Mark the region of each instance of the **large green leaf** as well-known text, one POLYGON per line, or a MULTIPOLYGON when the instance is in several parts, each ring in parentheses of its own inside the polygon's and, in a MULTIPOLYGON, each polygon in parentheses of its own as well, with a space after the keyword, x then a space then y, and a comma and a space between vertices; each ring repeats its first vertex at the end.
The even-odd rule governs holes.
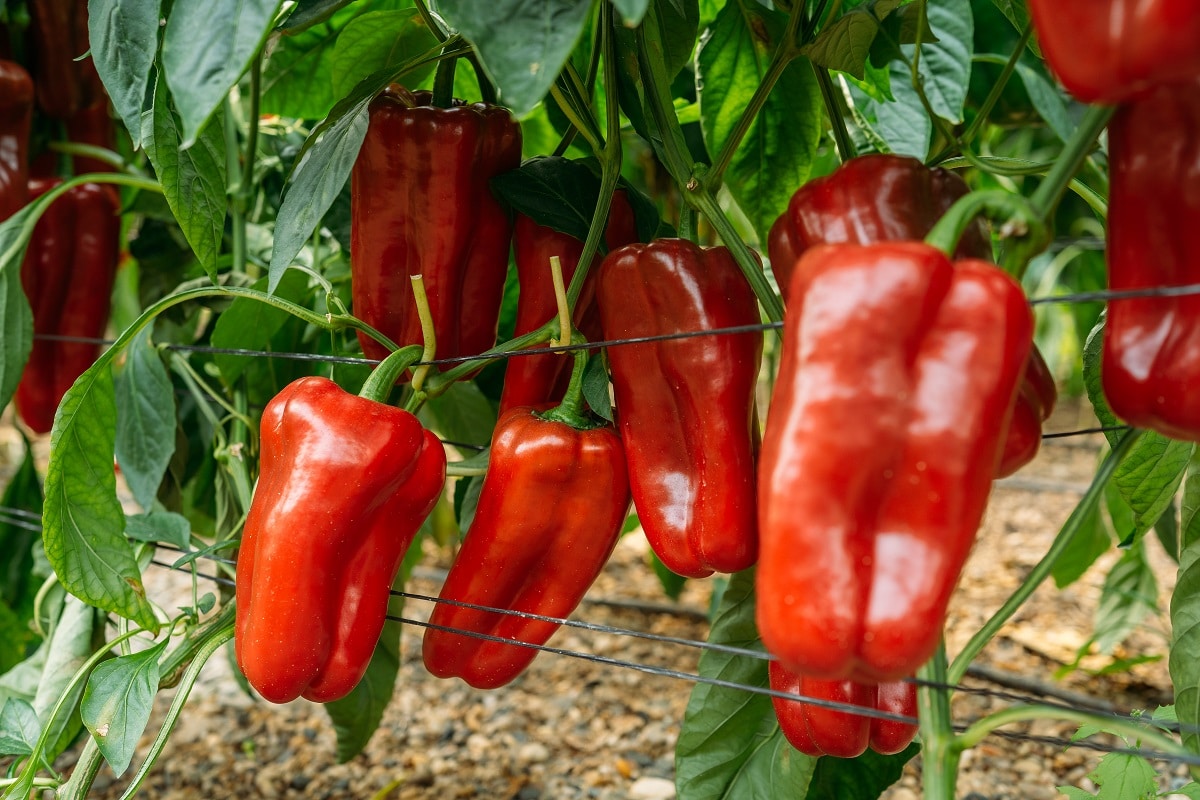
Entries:
POLYGON ((126 351, 123 366, 114 378, 117 407, 117 423, 115 441, 115 455, 134 498, 145 511, 151 511, 159 487, 175 449, 175 404, 174 391, 166 369, 151 339, 152 326, 148 326, 130 344, 126 351))
MULTIPOLYGON (((788 65, 733 156, 726 177, 731 192, 764 241, 773 221, 783 212, 793 192, 808 179, 824 126, 823 105, 811 63, 799 58, 788 65)), ((709 153, 722 151, 737 127, 755 90, 765 75, 786 28, 787 16, 768 10, 754 0, 738 0, 728 3, 718 15, 698 55, 701 123, 709 153)))
MULTIPOLYGON (((935 113, 940 117, 954 123, 962 122, 974 48, 973 41, 973 16, 969 0, 927 0, 927 20, 938 40, 921 44, 920 69, 923 89, 935 113)), ((912 58, 915 47, 905 46, 906 55, 912 58)))
POLYGON ((91 52, 96 69, 117 112, 126 126, 136 149, 141 143, 141 117, 158 42, 161 0, 88 0, 88 21, 91 52))
MULTIPOLYGON (((417 58, 436 45, 438 41, 415 9, 398 10, 378 10, 362 14, 347 24, 338 37, 330 63, 333 97, 344 97, 363 79, 377 71, 389 68, 398 68, 407 61, 417 58)), ((404 79, 407 86, 416 86, 434 71, 434 66, 430 64, 409 72, 404 79)))
POLYGON ((82 698, 80 710, 82 720, 115 774, 119 776, 128 768, 139 740, 149 721, 160 680, 160 658, 171 640, 165 639, 143 651, 116 658, 98 665, 89 676, 82 698))
POLYGON ((264 44, 284 0, 174 0, 163 36, 162 67, 180 118, 180 142, 185 149, 197 143, 202 130, 264 44))
POLYGON ((51 439, 51 453, 46 475, 43 538, 47 557, 65 589, 92 605, 133 620, 156 632, 158 623, 146 597, 141 575, 131 547, 122 534, 126 519, 117 497, 113 465, 115 442, 116 409, 113 383, 108 361, 104 359, 87 370, 66 393, 56 416, 51 439))
MULTIPOLYGON (((40 545, 41 536, 40 521, 42 506, 42 493, 36 470, 32 449, 26 446, 24 458, 0 497, 0 504, 7 512, 0 519, 0 602, 14 610, 21 621, 27 621, 32 614, 33 599, 38 589, 33 576, 34 562, 33 548, 40 545), (27 512, 29 516, 22 518, 13 512, 27 512)), ((0 674, 24 658, 24 646, 0 654, 0 674), (7 662, 6 656, 17 658, 12 663, 7 662)), ((0 650, 5 644, 0 640, 0 650)))
POLYGON ((1183 742, 1192 752, 1200 753, 1200 537, 1188 540, 1181 554, 1177 583, 1173 593, 1170 610, 1173 638, 1169 658, 1169 669, 1175 692, 1176 709, 1179 721, 1184 724, 1183 742))
MULTIPOLYGON (((773 800, 805 797, 818 760, 799 753, 788 744, 777 724, 770 698, 764 694, 701 682, 692 691, 676 749, 676 784, 679 796, 693 800, 773 800)), ((762 649, 754 622, 754 570, 747 570, 732 576, 714 620, 708 641, 741 648, 762 649)), ((769 684, 767 660, 708 649, 700 658, 699 675, 743 686, 766 688, 769 684)))
POLYGON ((547 94, 574 47, 587 21, 592 5, 590 0, 441 0, 437 7, 447 22, 475 46, 485 70, 499 89, 501 101, 519 117, 529 112, 547 94))
POLYGON ((179 119, 174 111, 161 77, 155 88, 151 126, 143 129, 145 149, 161 183, 167 203, 201 264, 211 277, 215 279, 226 214, 226 159, 223 121, 220 115, 214 116, 192 147, 182 150, 183 136, 179 119))
POLYGON ((81 723, 76 708, 84 688, 82 682, 64 697, 69 683, 94 652, 94 639, 99 628, 104 622, 104 617, 76 597, 68 597, 63 607, 61 615, 45 646, 46 654, 36 692, 31 703, 43 726, 50 726, 49 751, 45 755, 51 761, 69 745, 79 731, 81 723), (64 699, 64 712, 59 714, 51 724, 50 715, 60 699, 64 699))
POLYGON ((13 397, 32 348, 33 334, 32 312, 21 283, 20 268, 33 226, 42 206, 35 204, 21 209, 0 224, 0 408, 6 406, 13 397))

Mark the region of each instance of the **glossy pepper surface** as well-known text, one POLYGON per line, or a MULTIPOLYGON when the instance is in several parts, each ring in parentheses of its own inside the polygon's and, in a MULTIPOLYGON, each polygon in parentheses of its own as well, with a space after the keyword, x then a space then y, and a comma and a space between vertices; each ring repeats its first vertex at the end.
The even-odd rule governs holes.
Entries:
MULTIPOLYGON (((799 255, 816 244, 871 244, 876 242, 922 240, 952 205, 969 191, 964 181, 951 171, 927 167, 915 158, 874 153, 849 160, 828 176, 809 182, 795 192, 786 211, 773 224, 769 237, 769 252, 772 268, 786 297, 788 283, 799 255)), ((1043 423, 1053 411, 1057 397, 1053 376, 1036 346, 1032 351, 996 477, 1006 477, 1034 459, 1040 447, 1043 423)), ((963 236, 956 251, 957 258, 991 259, 991 246, 981 222, 973 222, 963 236)))
POLYGON ((971 260, 952 263, 943 253, 920 242, 817 246, 801 256, 789 292, 782 360, 768 418, 759 473, 760 566, 757 573, 757 620, 765 645, 787 668, 815 678, 877 683, 904 679, 928 659, 940 638, 947 604, 980 524, 1031 344, 1033 318, 1020 286, 992 264, 971 260))
MULTIPOLYGON (((759 441, 755 394, 762 351, 761 331, 740 334, 676 339, 611 347, 608 351, 620 430, 625 449, 635 507, 649 543, 663 563, 681 576, 702 577, 714 571, 735 572, 753 565, 757 556, 755 472, 759 441)), ((705 249, 680 238, 626 246, 610 253, 600 267, 597 298, 605 340, 636 338, 757 324, 760 320, 756 297, 727 249, 722 247, 705 249)))
MULTIPOLYGON (((556 315, 557 309, 549 265, 551 256, 560 257, 564 283, 569 284, 577 267, 584 243, 570 235, 539 224, 523 214, 517 214, 513 238, 515 259, 520 289, 516 313, 514 337, 536 330, 556 315)), ((508 360, 500 405, 501 412, 518 405, 537 405, 562 399, 570 376, 572 359, 562 354, 516 356, 508 360)), ((609 251, 638 239, 635 217, 623 190, 614 194, 605 231, 605 242, 609 251)), ((575 307, 573 323, 590 342, 602 336, 595 300, 596 256, 575 307)))
MULTIPOLYGON (((1163 87, 1119 108, 1110 125, 1110 207, 1107 256, 1110 288, 1119 291, 1200 283, 1200 191, 1200 80, 1187 85, 1163 87)), ((1149 428, 1175 438, 1200 441, 1200 295, 1191 294, 1175 297, 1148 297, 1111 300, 1108 307, 1101 372, 1105 394, 1114 413, 1133 426, 1149 428)))
MULTIPOLYGON (((423 343, 409 276, 422 274, 436 332, 438 358, 478 354, 494 346, 508 262, 512 226, 507 212, 493 196, 488 180, 519 165, 521 152, 520 127, 506 109, 481 103, 444 108, 433 107, 429 91, 412 92, 393 84, 371 103, 369 127, 351 175, 351 258, 353 313, 401 345, 423 343)), ((359 338, 367 357, 382 358, 388 350, 362 334, 359 338)))
MULTIPOLYGON (((582 431, 562 422, 542 419, 532 407, 514 407, 500 417, 493 436, 490 459, 473 521, 439 596, 430 624, 538 646, 546 642, 560 625, 550 621, 514 616, 451 604, 464 603, 559 618, 570 615, 603 568, 618 540, 629 504, 629 491, 621 439, 610 425, 582 431)), ((430 628, 424 634, 423 660, 430 672, 439 677, 457 676, 476 688, 495 688, 514 680, 536 656, 537 649, 430 628)))
POLYGON ((28 5, 30 15, 33 50, 33 64, 38 106, 46 115, 67 121, 83 108, 103 98, 103 90, 90 56, 78 59, 89 53, 88 0, 37 0, 28 5))
POLYGON ((306 376, 286 386, 267 406, 262 417, 260 476, 246 522, 237 566, 235 643, 238 663, 251 685, 268 701, 283 703, 301 696, 322 703, 349 694, 364 674, 383 627, 391 585, 415 533, 438 500, 445 482, 446 458, 439 440, 408 412, 347 393, 328 379, 306 376))
POLYGON ((33 84, 29 75, 22 66, 12 61, 0 60, 0 222, 10 216, 25 205, 28 200, 28 152, 34 94, 33 84))
POLYGON ((1200 74, 1200 5, 1193 0, 1029 0, 1029 8, 1041 48, 1048 64, 1071 94, 1084 102, 1110 104, 1126 101, 1160 84, 1188 81, 1200 74))
MULTIPOLYGON (((911 743, 918 730, 917 724, 865 716, 772 696, 772 702, 777 719, 786 738, 800 752, 813 757, 828 755, 843 758, 856 758, 869 747, 876 752, 887 755, 901 752, 911 743)), ((917 715, 916 685, 901 681, 872 685, 862 684, 847 680, 821 680, 805 677, 789 670, 777 661, 769 663, 769 681, 771 689, 814 699, 853 705, 915 719, 917 715)))
MULTIPOLYGON (((36 224, 21 267, 22 285, 32 309, 35 335, 32 350, 15 394, 16 411, 30 428, 39 433, 50 432, 57 408, 67 390, 100 354, 100 344, 42 338, 52 336, 100 339, 105 332, 119 257, 120 237, 119 207, 114 193, 101 185, 88 183, 70 189, 51 204, 36 224)), ((29 194, 33 200, 60 184, 60 180, 38 180, 30 181, 29 194)))

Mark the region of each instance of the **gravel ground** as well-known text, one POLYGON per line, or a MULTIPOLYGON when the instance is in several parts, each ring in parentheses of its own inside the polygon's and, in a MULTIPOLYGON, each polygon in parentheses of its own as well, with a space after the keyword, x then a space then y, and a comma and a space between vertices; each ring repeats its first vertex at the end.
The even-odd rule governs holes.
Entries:
MULTIPOLYGON (((206 667, 176 732, 141 794, 151 798, 380 798, 411 800, 458 798, 648 800, 674 798, 673 749, 692 685, 687 681, 543 652, 528 671, 508 687, 486 693, 428 675, 420 663, 420 628, 407 625, 403 637, 403 661, 394 699, 367 750, 347 764, 335 763, 335 737, 323 710, 302 700, 279 707, 249 698, 236 686, 227 658, 215 657, 206 667)), ((1098 438, 1047 444, 1038 460, 996 488, 980 539, 967 566, 948 621, 947 647, 952 656, 1011 592, 1041 556, 1090 480, 1098 459, 1098 438)), ((1151 709, 1172 699, 1165 661, 1139 665, 1127 673, 1097 677, 1080 670, 1057 682, 1052 676, 1087 639, 1103 579, 1116 555, 1111 552, 1080 581, 1062 591, 1044 584, 977 662, 1001 672, 1086 695, 1121 709, 1151 709)), ((1096 791, 1087 777, 1100 756, 1091 750, 992 737, 963 757, 959 795, 977 800, 1035 800, 1059 796, 1054 787, 1065 783, 1096 791)), ((645 539, 628 535, 575 617, 591 622, 693 639, 705 638, 710 582, 691 581, 677 607, 663 610, 612 607, 611 599, 662 607, 665 599, 645 561, 645 539)), ((561 630, 550 646, 687 672, 696 672, 698 650, 588 631, 561 630)), ((1164 613, 1147 621, 1118 654, 1164 653, 1169 627, 1164 613)), ((958 693, 952 706, 956 722, 967 722, 1009 704, 998 697, 958 693)), ((885 796, 889 800, 912 800, 920 796, 919 757, 885 796)), ((439 553, 431 553, 409 590, 436 595, 439 553)), ((1174 582, 1174 567, 1156 544, 1153 548, 1164 610, 1174 582)), ((1040 736, 1070 737, 1073 725, 1041 721, 1012 730, 1040 736)), ((129 776, 115 780, 105 766, 97 780, 94 798, 118 798, 129 776)), ((180 576, 160 569, 147 575, 152 596, 180 589, 180 576)), ((1050 426, 1060 430, 1086 426, 1088 421, 1065 411, 1050 426)), ((148 746, 172 694, 164 691, 142 747, 148 746)), ((404 613, 421 619, 429 614, 423 603, 410 601, 404 613)), ((969 679, 966 685, 999 690, 996 684, 969 679)), ((1090 656, 1084 667, 1102 667, 1108 660, 1090 656)), ((1184 771, 1160 768, 1165 783, 1184 771)))

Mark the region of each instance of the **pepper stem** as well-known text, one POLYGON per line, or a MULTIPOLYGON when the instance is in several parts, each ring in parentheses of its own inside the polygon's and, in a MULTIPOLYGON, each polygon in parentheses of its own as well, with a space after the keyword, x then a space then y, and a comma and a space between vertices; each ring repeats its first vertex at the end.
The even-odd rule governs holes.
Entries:
POLYGON ((401 375, 422 357, 421 346, 411 345, 390 353, 373 371, 359 392, 359 397, 381 403, 385 403, 393 387, 401 375))
POLYGON ((558 314, 559 335, 550 340, 550 346, 555 347, 565 345, 571 341, 572 326, 569 302, 563 276, 560 258, 556 256, 550 256, 550 264, 553 284, 558 314))
POLYGON ((1006 254, 1004 267, 1019 280, 1030 259, 1045 248, 1049 240, 1048 228, 1028 199, 1002 190, 975 191, 956 201, 925 238, 926 243, 952 256, 967 228, 975 218, 981 215, 1001 225, 1001 236, 1021 243, 1006 254))
MULTIPOLYGON (((586 411, 583 395, 583 376, 588 360, 587 350, 581 349, 575 351, 575 361, 565 395, 559 406, 536 415, 545 420, 559 422, 581 430, 586 430, 599 427, 603 424, 586 411)), ((582 336, 572 336, 572 344, 586 343, 582 336)))
MULTIPOLYGON (((432 362, 436 355, 436 333, 426 291, 423 282, 423 275, 410 275, 417 310, 422 332, 423 348, 420 360, 424 362, 432 362)), ((431 367, 430 363, 425 363, 414 372, 412 384, 413 391, 418 393, 422 390, 425 379, 431 367)))
POLYGON ((454 79, 457 62, 457 58, 446 58, 438 63, 432 93, 432 105, 438 108, 451 108, 453 104, 454 79))

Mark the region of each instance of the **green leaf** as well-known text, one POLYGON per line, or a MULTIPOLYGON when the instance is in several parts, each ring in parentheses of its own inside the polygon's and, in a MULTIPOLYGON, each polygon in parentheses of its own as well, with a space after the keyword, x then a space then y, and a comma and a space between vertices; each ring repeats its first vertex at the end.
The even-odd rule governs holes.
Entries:
MULTIPOLYGON (((676 785, 679 796, 694 800, 713 800, 736 797, 740 800, 770 800, 805 797, 818 760, 799 753, 786 742, 775 718, 769 695, 698 682, 691 695, 676 748, 676 785)), ((733 575, 712 624, 709 642, 762 651, 754 621, 754 569, 733 575)), ((739 686, 768 687, 767 660, 713 650, 705 650, 699 661, 699 675, 730 682, 739 686)))
POLYGON ((329 19, 334 13, 353 2, 353 0, 298 0, 285 20, 278 26, 278 30, 286 34, 293 34, 325 21, 329 19))
POLYGON ((4 673, 24 660, 29 644, 35 637, 27 619, 23 619, 11 606, 4 602, 0 602, 0 674, 4 673))
POLYGON ((1080 524, 1080 528, 1067 547, 1054 562, 1051 572, 1057 588, 1062 589, 1078 580, 1112 545, 1112 538, 1096 504, 1089 508, 1087 514, 1080 524))
POLYGON ((1132 546, 1113 567, 1105 581, 1095 619, 1095 642, 1100 652, 1108 654, 1135 629, 1146 615, 1157 611, 1157 584, 1153 570, 1147 559, 1144 538, 1132 546))
POLYGON ((165 197, 188 242, 211 279, 215 278, 226 213, 226 158, 222 117, 218 114, 200 133, 199 138, 192 147, 182 151, 180 123, 174 112, 161 77, 155 88, 152 118, 152 134, 147 137, 143 145, 163 187, 165 197))
POLYGON ((818 762, 805 800, 841 800, 845 798, 870 798, 879 797, 885 789, 899 780, 906 764, 919 752, 919 745, 914 743, 899 754, 885 756, 868 749, 865 753, 853 759, 822 758, 818 762))
POLYGON ((125 518, 117 498, 113 466, 116 414, 112 376, 106 359, 90 367, 66 393, 57 413, 51 439, 51 453, 46 475, 43 538, 47 556, 65 589, 90 604, 135 621, 155 632, 159 626, 145 593, 137 563, 123 534, 125 518))
POLYGON ((673 601, 678 601, 687 582, 687 578, 679 575, 668 568, 652 550, 649 557, 653 570, 665 595, 673 601))
POLYGON ((1178 564, 1179 552, 1179 521, 1173 497, 1168 507, 1155 523, 1153 529, 1168 556, 1178 564))
POLYGON ((51 723, 50 714, 67 690, 67 686, 93 653, 93 641, 98 631, 102 633, 103 616, 77 598, 68 595, 63 606, 62 613, 46 645, 46 656, 32 705, 44 726, 50 726, 49 750, 44 754, 49 762, 69 746, 82 726, 75 708, 84 689, 82 682, 66 696, 63 712, 51 723))
POLYGON ((332 64, 340 27, 356 15, 353 9, 348 9, 326 24, 319 24, 296 33, 279 37, 263 70, 261 112, 302 119, 319 119, 326 116, 337 100, 332 87, 332 64))
MULTIPOLYGON (((24 458, 0 497, 0 506, 8 512, 0 518, 0 600, 15 611, 19 619, 26 621, 32 616, 34 597, 38 587, 32 580, 34 565, 34 547, 41 548, 42 492, 31 449, 26 442, 24 458), (27 516, 21 516, 18 512, 26 512, 27 516)), ((0 653, 0 674, 11 667, 13 663, 7 663, 4 655, 0 653)), ((15 661, 23 659, 23 651, 15 661)))
POLYGON ((141 117, 158 42, 161 0, 88 0, 88 23, 91 52, 96 69, 117 112, 131 137, 133 146, 136 150, 141 144, 141 117))
POLYGON ((604 358, 598 355, 593 355, 588 361, 585 367, 582 389, 584 397, 588 405, 595 414, 612 423, 614 419, 609 387, 609 377, 604 358))
POLYGON ((429 398, 418 417, 430 428, 437 431, 444 439, 469 444, 484 444, 489 441, 496 422, 496 411, 476 385, 469 381, 461 381, 454 384, 442 395, 429 398))
POLYGON ((138 504, 147 512, 152 508, 161 482, 175 449, 176 408, 173 388, 168 373, 151 341, 152 326, 148 326, 131 341, 125 352, 124 366, 115 376, 117 415, 115 454, 129 488, 138 504))
POLYGON ((337 737, 337 759, 339 763, 347 762, 363 750, 378 727, 384 711, 391 700, 399 667, 399 624, 389 620, 384 626, 383 633, 360 683, 345 698, 325 704, 337 737))
POLYGON ((1200 455, 1194 454, 1185 471, 1186 475, 1183 496, 1181 503, 1181 512, 1179 542, 1179 553, 1185 550, 1200 539, 1200 455))
POLYGON ((1172 597, 1170 611, 1173 640, 1170 648, 1168 665, 1175 692, 1175 704, 1178 720, 1185 725, 1182 735, 1183 743, 1194 753, 1200 753, 1200 539, 1189 539, 1186 543, 1181 555, 1177 581, 1172 597))
POLYGON ((0 409, 12 400, 32 348, 33 326, 32 311, 23 289, 20 276, 20 268, 28 242, 28 237, 35 221, 34 215, 42 206, 35 204, 21 209, 0 224, 0 409))
POLYGON ((162 50, 162 67, 181 119, 181 143, 186 149, 196 144, 200 133, 264 44, 284 0, 176 0, 171 9, 164 32, 162 50))
MULTIPOLYGON (((922 43, 920 59, 920 71, 926 95, 935 113, 940 117, 954 123, 962 123, 973 53, 973 16, 969 0, 927 0, 927 20, 938 41, 922 43)), ((904 46, 904 51, 911 59, 914 51, 914 46, 904 46)))
POLYGON ((1100 788, 1096 796, 1102 800, 1140 800, 1156 797, 1158 785, 1156 772, 1149 762, 1138 756, 1120 753, 1108 753, 1100 761, 1096 768, 1089 776, 1100 788))
POLYGON ((475 46, 484 69, 498 88, 501 102, 510 108, 518 118, 528 113, 549 91, 583 31, 592 5, 590 0, 492 0, 482 3, 477 0, 439 0, 439 12, 447 22, 475 46))
POLYGON ((129 539, 151 543, 164 542, 184 551, 190 548, 191 525, 186 517, 172 512, 154 511, 147 514, 128 516, 125 534, 129 539))
POLYGON ((612 4, 621 17, 624 25, 630 28, 636 27, 641 21, 649 6, 649 0, 611 0, 612 4))
MULTIPOLYGON (((236 298, 220 316, 215 324, 211 339, 216 348, 268 352, 274 349, 271 344, 273 337, 293 318, 289 312, 256 299, 236 298)), ((246 371, 254 366, 254 359, 245 355, 214 354, 214 361, 226 386, 233 386, 246 371)), ((274 292, 276 296, 300 304, 307 293, 308 275, 298 271, 286 272, 274 292)), ((268 279, 262 278, 250 287, 260 291, 266 289, 268 279)))
POLYGON ((517 169, 496 176, 488 182, 498 198, 516 211, 530 218, 537 223, 573 237, 581 241, 585 240, 595 211, 600 185, 599 177, 582 162, 555 156, 540 156, 528 160, 517 169))
POLYGON ((1064 142, 1068 141, 1077 127, 1069 112, 1068 107, 1061 92, 1041 74, 1026 64, 1017 63, 1016 72, 1023 84, 1034 108, 1054 133, 1064 142))
POLYGON ((1173 790, 1175 794, 1181 795, 1188 798, 1191 800, 1200 800, 1200 785, 1194 781, 1183 786, 1173 790))
MULTIPOLYGON (((808 179, 824 128, 823 103, 811 65, 801 58, 788 65, 731 160, 726 179, 731 192, 763 241, 776 218, 785 210, 792 193, 808 179)), ((709 152, 722 152, 735 131, 749 101, 768 69, 788 23, 785 15, 765 9, 754 0, 739 0, 727 4, 717 17, 698 55, 698 82, 704 87, 700 95, 701 125, 709 152)))
POLYGON ((131 762, 137 744, 149 721, 160 680, 160 658, 171 640, 165 639, 143 651, 120 657, 99 664, 90 675, 83 694, 80 710, 82 719, 116 776, 122 775, 131 762))
POLYGON ((893 102, 870 103, 869 107, 875 123, 874 129, 884 140, 892 153, 924 159, 928 152, 932 131, 932 123, 920 102, 919 97, 911 82, 911 73, 901 65, 891 64, 888 69, 893 102))
POLYGON ((1065 785, 1063 786, 1057 786, 1056 789, 1070 800, 1089 800, 1097 796, 1079 788, 1065 785))
MULTIPOLYGON (((1027 7, 1026 0, 991 0, 995 5, 1013 25, 1018 32, 1024 32, 1032 23, 1027 7)), ((1027 48, 1040 58, 1041 52, 1035 37, 1031 38, 1027 48)))
MULTIPOLYGON (((374 11, 362 14, 347 24, 338 37, 330 64, 334 98, 348 95, 360 81, 376 71, 388 68, 396 69, 406 61, 418 58, 437 44, 437 40, 416 9, 374 11)), ((415 86, 434 72, 434 66, 430 64, 408 72, 405 79, 408 85, 415 86)))
POLYGON ((865 79, 864 71, 871 48, 880 30, 880 20, 867 6, 861 6, 850 10, 823 28, 813 41, 801 48, 801 52, 816 64, 829 69, 845 72, 860 80, 865 79))
POLYGON ((42 731, 42 726, 32 705, 23 699, 10 698, 0 711, 0 756, 21 756, 31 754, 42 731))

